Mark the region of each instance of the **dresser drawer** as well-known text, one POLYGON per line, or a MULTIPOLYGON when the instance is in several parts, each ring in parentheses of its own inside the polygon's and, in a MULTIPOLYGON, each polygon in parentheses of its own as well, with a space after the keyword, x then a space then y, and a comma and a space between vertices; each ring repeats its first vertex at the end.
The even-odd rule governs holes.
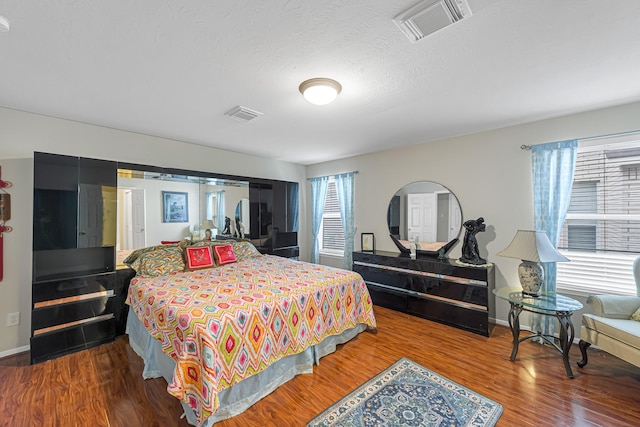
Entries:
POLYGON ((486 336, 489 336, 489 328, 487 311, 471 306, 466 306, 460 305, 446 301, 427 298, 416 296, 408 296, 407 301, 407 313, 453 326, 486 336))
POLYGON ((85 276, 39 282, 34 282, 32 290, 33 295, 32 299, 34 307, 38 307, 39 303, 53 301, 57 300, 61 302, 66 298, 90 295, 108 291, 113 291, 116 283, 116 272, 85 276))
POLYGON ((405 255, 381 251, 372 253, 354 252, 352 269, 361 275, 367 285, 374 304, 470 331, 482 335, 489 336, 492 326, 490 319, 495 317, 495 305, 492 292, 494 285, 494 269, 492 265, 482 266, 471 266, 459 263, 457 260, 422 257, 412 259, 405 255))
POLYGON ((33 309, 32 314, 32 326, 33 334, 36 335, 45 329, 56 327, 60 328, 67 324, 110 314, 113 315, 114 311, 114 296, 113 291, 109 291, 106 295, 88 300, 82 301, 51 305, 33 309))
POLYGON ((379 283, 399 289, 425 294, 429 294, 470 304, 479 305, 486 307, 488 303, 488 288, 487 283, 481 281, 416 271, 394 267, 377 267, 366 265, 354 264, 353 270, 361 274, 366 282, 379 283))
POLYGON ((85 323, 37 335, 31 338, 31 363, 37 363, 52 359, 60 356, 96 346, 108 342, 113 341, 115 336, 115 320, 112 316, 111 318, 96 320, 85 323))
POLYGON ((368 283, 367 282, 368 289, 372 299, 373 304, 399 311, 406 312, 407 308, 407 295, 406 293, 368 283))

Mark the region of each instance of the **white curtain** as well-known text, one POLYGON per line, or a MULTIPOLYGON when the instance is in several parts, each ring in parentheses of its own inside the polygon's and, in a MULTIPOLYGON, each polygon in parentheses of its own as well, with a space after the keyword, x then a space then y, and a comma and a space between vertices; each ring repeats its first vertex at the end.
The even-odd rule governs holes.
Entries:
POLYGON ((356 228, 354 222, 354 184, 355 172, 351 172, 335 176, 336 188, 340 209, 340 213, 344 234, 344 255, 343 268, 350 270, 352 267, 352 255, 354 248, 354 237, 356 232, 356 228))
POLYGON ((310 179, 311 186, 312 218, 312 235, 311 254, 310 261, 313 263, 319 263, 319 253, 320 249, 318 236, 322 222, 328 186, 329 176, 310 179))

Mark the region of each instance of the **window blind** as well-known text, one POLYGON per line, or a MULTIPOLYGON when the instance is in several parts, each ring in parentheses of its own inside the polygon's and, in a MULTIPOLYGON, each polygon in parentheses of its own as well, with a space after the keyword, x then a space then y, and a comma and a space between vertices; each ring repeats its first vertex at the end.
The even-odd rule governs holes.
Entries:
POLYGON ((625 295, 636 295, 636 289, 632 269, 633 260, 640 255, 640 134, 592 139, 579 141, 571 200, 558 247, 572 262, 558 263, 557 289, 575 294, 611 293, 625 295))
POLYGON ((321 251, 339 251, 341 254, 344 250, 344 235, 343 228, 340 216, 340 210, 335 181, 333 177, 329 180, 323 217, 321 239, 321 251))

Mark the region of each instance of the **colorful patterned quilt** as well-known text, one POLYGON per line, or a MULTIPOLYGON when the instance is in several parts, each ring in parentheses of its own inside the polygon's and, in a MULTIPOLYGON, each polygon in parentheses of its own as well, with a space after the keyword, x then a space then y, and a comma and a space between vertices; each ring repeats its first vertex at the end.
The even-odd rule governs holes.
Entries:
POLYGON ((248 258, 238 262, 219 267, 158 277, 135 277, 131 282, 127 301, 153 337, 161 342, 163 351, 177 362, 173 381, 168 387, 168 392, 189 405, 195 412, 199 424, 219 408, 218 392, 264 370, 271 364, 287 356, 299 353, 331 336, 363 323, 372 328, 376 326, 372 302, 362 277, 354 272, 267 255, 248 258))

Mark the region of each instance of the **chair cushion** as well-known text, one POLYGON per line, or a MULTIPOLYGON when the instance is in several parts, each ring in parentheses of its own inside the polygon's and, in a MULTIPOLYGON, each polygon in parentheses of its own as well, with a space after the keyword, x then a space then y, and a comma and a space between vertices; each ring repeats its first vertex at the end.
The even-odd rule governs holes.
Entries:
POLYGON ((602 317, 589 314, 583 314, 582 321, 584 327, 593 330, 627 344, 640 350, 640 322, 628 319, 615 319, 602 317))

